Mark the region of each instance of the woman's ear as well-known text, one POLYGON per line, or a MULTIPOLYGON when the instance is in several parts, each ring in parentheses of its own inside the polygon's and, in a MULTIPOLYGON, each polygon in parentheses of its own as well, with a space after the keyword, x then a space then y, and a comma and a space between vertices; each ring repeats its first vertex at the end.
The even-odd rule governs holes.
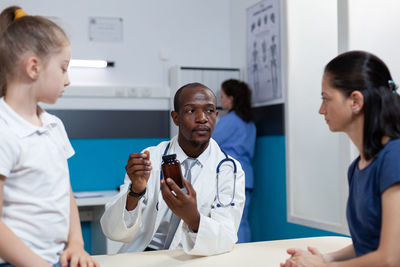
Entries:
POLYGON ((364 104, 364 99, 363 95, 360 91, 356 90, 357 91, 353 91, 350 96, 351 104, 352 105, 351 107, 354 113, 358 114, 362 109, 364 104))
POLYGON ((37 80, 39 76, 40 70, 40 62, 38 58, 34 56, 30 56, 25 60, 24 69, 25 73, 27 74, 29 78, 33 80, 37 80))

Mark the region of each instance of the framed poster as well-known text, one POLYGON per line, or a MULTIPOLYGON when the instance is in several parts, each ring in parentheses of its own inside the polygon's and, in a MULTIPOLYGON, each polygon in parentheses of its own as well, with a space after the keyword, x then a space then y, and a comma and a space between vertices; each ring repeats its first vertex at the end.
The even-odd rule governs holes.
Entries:
POLYGON ((248 83, 253 92, 252 97, 253 104, 262 103, 267 101, 283 99, 282 94, 281 59, 280 4, 280 0, 263 0, 247 9, 247 77, 248 83))

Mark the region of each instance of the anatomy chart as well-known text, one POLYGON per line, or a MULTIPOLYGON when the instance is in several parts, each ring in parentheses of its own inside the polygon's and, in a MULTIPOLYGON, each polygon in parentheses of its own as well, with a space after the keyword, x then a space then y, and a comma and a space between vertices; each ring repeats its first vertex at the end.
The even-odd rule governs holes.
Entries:
POLYGON ((247 81, 252 90, 252 103, 261 103, 266 101, 282 99, 281 62, 280 24, 280 0, 263 0, 247 9, 247 81))

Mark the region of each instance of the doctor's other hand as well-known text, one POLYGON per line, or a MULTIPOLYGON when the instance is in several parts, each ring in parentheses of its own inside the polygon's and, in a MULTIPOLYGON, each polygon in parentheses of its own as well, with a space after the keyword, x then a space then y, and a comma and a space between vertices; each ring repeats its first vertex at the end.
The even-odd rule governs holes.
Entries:
POLYGON ((126 172, 130 179, 132 184, 132 191, 139 194, 145 190, 152 168, 150 158, 150 152, 146 150, 144 153, 131 153, 129 157, 127 165, 125 166, 126 172))
POLYGON ((193 232, 197 232, 199 227, 200 221, 200 214, 198 211, 197 207, 196 192, 192 186, 191 183, 184 179, 184 185, 186 188, 188 193, 183 192, 178 186, 171 178, 161 180, 161 190, 163 198, 170 209, 179 217, 186 223, 193 232), (176 195, 171 192, 174 191, 176 195))

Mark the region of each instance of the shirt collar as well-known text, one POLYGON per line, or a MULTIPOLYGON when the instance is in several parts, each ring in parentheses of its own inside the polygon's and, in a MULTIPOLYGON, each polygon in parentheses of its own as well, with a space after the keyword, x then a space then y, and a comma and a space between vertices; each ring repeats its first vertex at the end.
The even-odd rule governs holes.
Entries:
MULTIPOLYGON (((175 136, 171 141, 171 147, 176 155, 177 155, 177 158, 181 163, 189 157, 183 150, 179 145, 177 136, 175 136)), ((206 149, 195 159, 199 160, 197 161, 201 166, 202 167, 204 166, 206 161, 209 157, 210 156, 211 144, 211 139, 206 149)))
POLYGON ((37 111, 40 115, 39 116, 43 124, 42 126, 37 126, 30 123, 23 118, 16 112, 5 102, 4 97, 0 97, 0 118, 2 118, 10 128, 13 131, 21 138, 28 136, 36 132, 42 133, 57 125, 57 121, 55 117, 51 115, 46 112, 38 105, 37 107, 37 111))

